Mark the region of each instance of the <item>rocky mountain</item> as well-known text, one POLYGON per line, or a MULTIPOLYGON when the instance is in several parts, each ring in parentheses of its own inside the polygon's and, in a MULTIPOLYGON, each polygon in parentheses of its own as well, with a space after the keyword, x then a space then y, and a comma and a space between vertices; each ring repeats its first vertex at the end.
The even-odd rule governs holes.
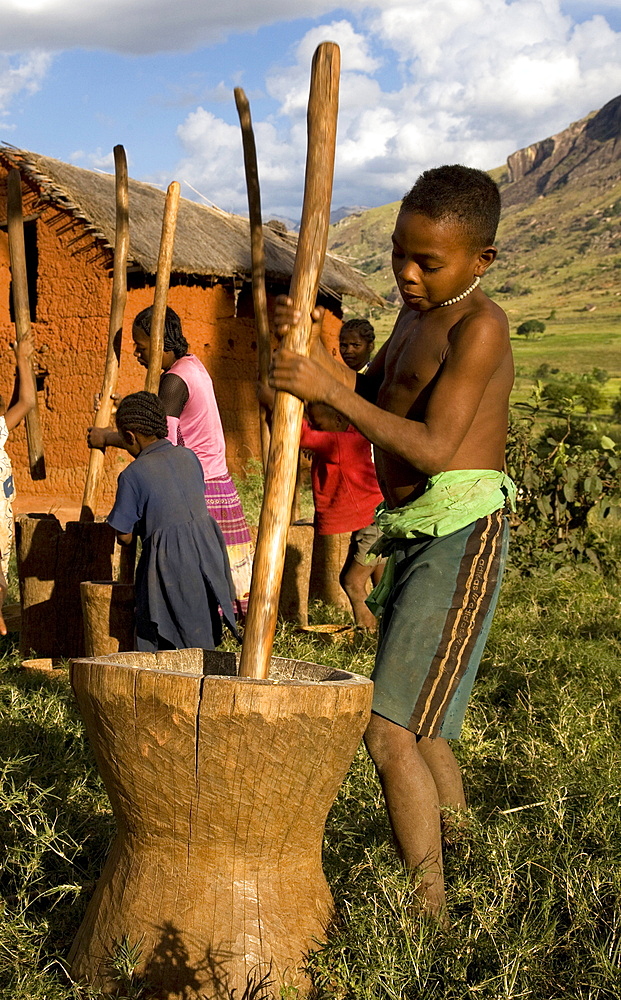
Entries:
POLYGON ((606 189, 614 185, 621 177, 621 95, 606 104, 601 110, 573 124, 558 134, 533 144, 510 155, 507 161, 506 179, 503 188, 503 206, 507 208, 528 203, 541 196, 546 196, 568 184, 593 184, 606 189))
MULTIPOLYGON (((513 153, 505 165, 490 172, 500 186, 503 210, 497 241, 499 258, 484 280, 485 290, 494 296, 517 321, 527 317, 552 314, 575 323, 584 314, 609 317, 619 324, 621 300, 621 96, 559 133, 513 153)), ((329 248, 363 271, 369 284, 390 303, 398 302, 391 266, 390 237, 399 206, 397 202, 347 217, 330 227, 329 248)), ((391 315, 378 320, 390 327, 391 315)))
POLYGON ((330 216, 330 223, 334 224, 340 221, 344 218, 355 215, 359 215, 366 211, 366 207, 362 206, 347 207, 343 206, 332 210, 330 216))

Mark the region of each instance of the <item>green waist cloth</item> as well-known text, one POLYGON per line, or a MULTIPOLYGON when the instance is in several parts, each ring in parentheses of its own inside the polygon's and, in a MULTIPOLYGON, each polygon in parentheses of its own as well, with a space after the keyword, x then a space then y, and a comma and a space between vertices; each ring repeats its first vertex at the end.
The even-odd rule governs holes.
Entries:
POLYGON ((381 614, 393 585, 396 549, 405 538, 414 540, 447 535, 509 504, 515 510, 516 487, 511 478, 501 471, 465 469, 442 472, 429 478, 424 494, 404 506, 390 509, 384 500, 376 510, 375 520, 384 536, 369 550, 369 559, 381 554, 389 556, 381 581, 365 601, 375 615, 381 614))

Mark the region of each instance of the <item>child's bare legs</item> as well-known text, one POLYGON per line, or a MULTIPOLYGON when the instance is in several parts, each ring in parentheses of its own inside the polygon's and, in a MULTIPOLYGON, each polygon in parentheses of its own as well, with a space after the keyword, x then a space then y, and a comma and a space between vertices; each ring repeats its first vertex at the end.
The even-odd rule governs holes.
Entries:
POLYGON ((367 583, 370 578, 374 586, 378 584, 383 573, 384 565, 380 564, 373 566, 360 563, 350 553, 341 571, 339 580, 350 601, 356 625, 375 630, 378 624, 376 618, 365 603, 367 595, 367 583))
POLYGON ((445 904, 441 843, 439 798, 433 774, 420 752, 415 735, 408 730, 373 713, 365 734, 365 743, 379 775, 397 848, 408 870, 421 869, 422 878, 418 891, 424 910, 441 918, 445 904))
POLYGON ((446 808, 455 812, 466 810, 466 803, 460 770, 453 753, 447 741, 441 737, 430 739, 422 737, 418 741, 418 748, 433 777, 437 791, 441 810, 446 808))
POLYGON ((377 629, 377 620, 365 603, 367 595, 367 582, 373 574, 373 567, 364 565, 349 557, 340 573, 340 582, 350 601, 356 625, 372 629, 377 629))
POLYGON ((445 739, 439 737, 435 739, 419 738, 418 748, 433 776, 438 793, 441 815, 441 823, 442 839, 445 846, 454 844, 461 840, 468 827, 468 821, 464 814, 467 808, 460 769, 449 745, 445 739))

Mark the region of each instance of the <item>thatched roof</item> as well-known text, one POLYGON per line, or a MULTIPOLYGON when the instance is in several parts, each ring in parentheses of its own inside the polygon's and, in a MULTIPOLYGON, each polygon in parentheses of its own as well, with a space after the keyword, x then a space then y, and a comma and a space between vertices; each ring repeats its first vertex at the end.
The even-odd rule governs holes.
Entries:
MULTIPOLYGON (((115 181, 113 175, 88 170, 30 152, 4 145, 0 147, 0 161, 6 168, 17 167, 30 187, 36 189, 39 201, 65 210, 82 223, 95 242, 110 250, 114 249, 115 231, 115 181)), ((172 269, 173 273, 221 278, 249 278, 251 273, 250 239, 248 219, 180 198, 172 269)), ((129 260, 151 276, 156 270, 165 194, 151 185, 129 179, 130 245, 129 260)), ((350 295, 369 302, 381 302, 352 267, 332 255, 327 255, 320 285, 325 292, 350 295)), ((267 280, 287 282, 291 278, 297 238, 291 234, 281 234, 264 226, 264 234, 267 280)))

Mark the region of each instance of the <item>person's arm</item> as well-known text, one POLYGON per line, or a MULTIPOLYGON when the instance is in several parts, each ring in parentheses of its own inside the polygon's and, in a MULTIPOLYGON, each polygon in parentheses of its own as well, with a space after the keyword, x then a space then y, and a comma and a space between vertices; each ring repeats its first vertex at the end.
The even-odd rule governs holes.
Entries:
POLYGON ((303 420, 301 433, 300 444, 301 449, 309 451, 326 461, 330 461, 334 462, 338 460, 338 436, 339 432, 316 430, 309 425, 308 421, 303 420))
POLYGON ((161 379, 158 394, 167 415, 178 419, 187 403, 189 396, 189 392, 185 381, 180 377, 173 373, 163 374, 161 379))
POLYGON ((162 376, 158 394, 166 412, 168 433, 167 437, 173 445, 177 445, 179 440, 178 431, 180 417, 189 397, 189 392, 185 381, 173 372, 162 376))
POLYGON ((36 402, 36 388, 31 359, 34 351, 34 343, 32 334, 30 330, 27 335, 19 342, 15 341, 12 345, 16 358, 17 368, 14 393, 11 403, 5 414, 6 426, 10 432, 34 407, 36 402))
POLYGON ((119 475, 117 483, 117 491, 113 508, 107 518, 107 522, 115 531, 118 541, 123 545, 129 545, 133 540, 134 529, 142 514, 143 506, 140 502, 139 497, 131 481, 131 475, 126 474, 133 467, 131 465, 119 475))
POLYGON ((434 475, 448 467, 470 428, 488 383, 504 356, 506 349, 506 333, 492 317, 474 317, 463 321, 455 337, 427 403, 424 420, 412 420, 383 410, 335 380, 317 364, 292 352, 281 349, 274 355, 270 380, 274 388, 284 390, 308 401, 324 402, 341 412, 365 437, 382 450, 395 455, 426 475, 434 475))
POLYGON ((125 449, 125 444, 120 434, 114 427, 100 428, 92 426, 87 429, 87 443, 89 448, 94 448, 104 450, 109 446, 125 449))

